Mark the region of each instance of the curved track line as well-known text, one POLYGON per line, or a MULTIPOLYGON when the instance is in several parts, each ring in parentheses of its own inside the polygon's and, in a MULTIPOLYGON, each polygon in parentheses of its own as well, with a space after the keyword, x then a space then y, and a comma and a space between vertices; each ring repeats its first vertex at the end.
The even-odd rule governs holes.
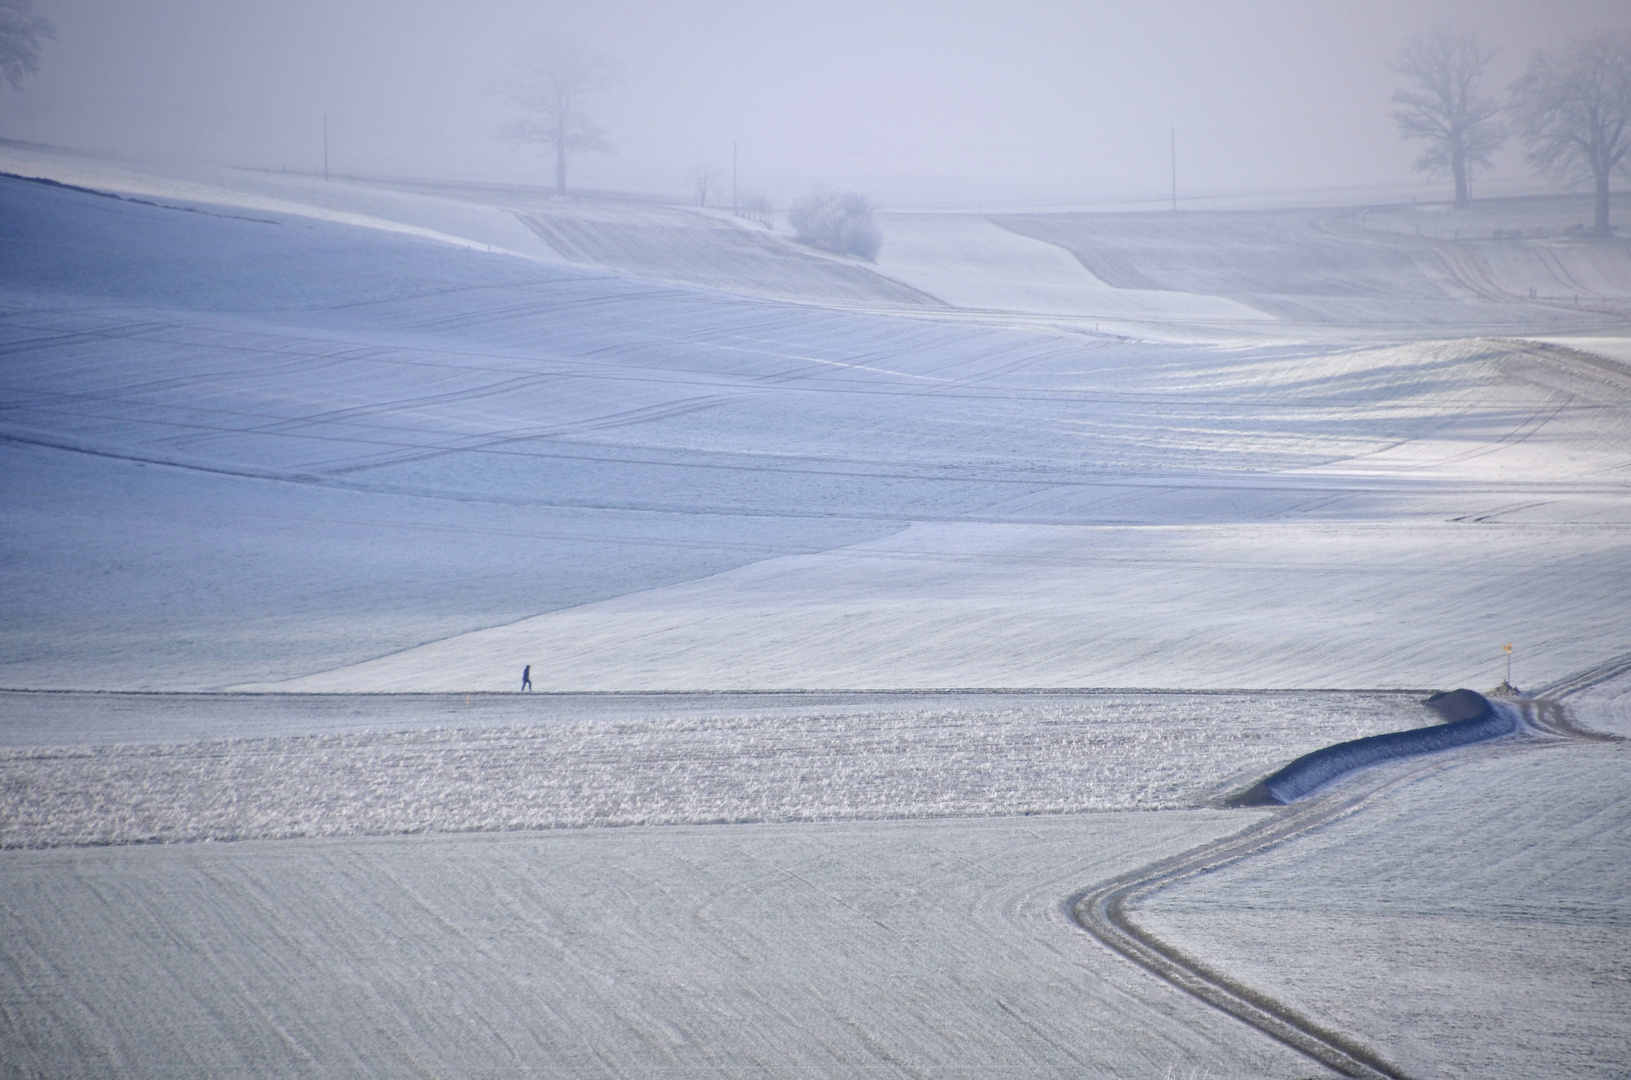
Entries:
MULTIPOLYGON (((1435 757, 1400 775, 1393 775, 1361 791, 1336 792, 1284 808, 1234 834, 1110 879, 1065 899, 1064 915, 1107 947, 1193 997, 1252 1026, 1269 1037, 1344 1076, 1406 1080, 1408 1074, 1356 1040, 1332 1030, 1155 937, 1132 919, 1128 909, 1138 900, 1178 881, 1231 864, 1351 815, 1400 786, 1456 763, 1435 757)), ((1558 701, 1562 698, 1631 671, 1630 654, 1565 679, 1548 688, 1547 698, 1522 703, 1523 723, 1533 733, 1594 741, 1615 738, 1580 729, 1568 722, 1558 701)))
POLYGON ((1436 762, 1359 795, 1315 800, 1291 806, 1230 836, 1130 872, 1070 897, 1065 904, 1066 916, 1106 946, 1188 994, 1257 1028, 1260 1032, 1344 1076, 1406 1080, 1406 1074, 1365 1047, 1168 945, 1137 925, 1127 912, 1131 903, 1176 881, 1233 863, 1356 812, 1386 790, 1444 764, 1436 762))
MULTIPOLYGON (((1550 702, 1559 700, 1631 672, 1631 653, 1610 660, 1590 669, 1567 676, 1537 691, 1536 698, 1550 702)), ((1579 734, 1580 730, 1571 727, 1569 732, 1579 734)))

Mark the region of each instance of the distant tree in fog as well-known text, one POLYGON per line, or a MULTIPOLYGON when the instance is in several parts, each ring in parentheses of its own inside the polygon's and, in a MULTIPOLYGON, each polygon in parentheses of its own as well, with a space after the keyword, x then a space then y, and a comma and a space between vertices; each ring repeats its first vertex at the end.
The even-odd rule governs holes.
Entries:
POLYGON ((864 195, 841 192, 833 188, 822 186, 796 199, 790 204, 788 213, 798 238, 806 243, 838 253, 853 254, 873 261, 881 247, 882 233, 874 219, 872 205, 864 195))
POLYGON ((54 39, 54 28, 48 20, 33 13, 33 0, 0 0, 0 74, 15 88, 20 88, 24 78, 38 70, 42 39, 54 39))
POLYGON ((565 195, 569 155, 581 152, 613 152, 613 148, 586 105, 593 96, 610 88, 617 79, 617 65, 606 57, 586 52, 573 42, 557 40, 549 42, 516 67, 504 82, 501 90, 510 106, 523 114, 499 130, 498 137, 515 144, 538 144, 554 154, 556 192, 565 195))
POLYGON ((689 184, 696 197, 699 206, 706 207, 709 193, 713 190, 723 175, 723 171, 710 162, 705 162, 696 166, 690 173, 689 184))
POLYGON ((1394 93, 1392 101, 1401 107, 1392 114, 1404 138, 1425 140, 1427 145, 1414 168, 1436 175, 1449 175, 1454 179, 1456 207, 1465 207, 1470 201, 1469 177, 1474 167, 1490 167, 1490 156, 1506 139, 1506 130, 1497 118, 1499 103, 1477 93, 1483 75, 1494 53, 1483 49, 1476 35, 1441 26, 1412 39, 1399 53, 1391 68, 1411 81, 1411 85, 1394 93))
POLYGON ((1621 32, 1578 39, 1559 54, 1537 49, 1524 76, 1513 84, 1510 107, 1532 164, 1572 181, 1591 180, 1595 191, 1595 235, 1610 236, 1609 193, 1613 171, 1631 171, 1627 155, 1631 139, 1631 35, 1621 32))

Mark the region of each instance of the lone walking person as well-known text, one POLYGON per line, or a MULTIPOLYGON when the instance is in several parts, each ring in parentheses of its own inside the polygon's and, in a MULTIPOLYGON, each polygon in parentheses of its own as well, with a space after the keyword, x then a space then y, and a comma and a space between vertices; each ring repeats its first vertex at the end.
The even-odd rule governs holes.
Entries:
POLYGON ((522 691, 530 691, 532 687, 530 676, 530 664, 524 666, 522 681, 522 691))

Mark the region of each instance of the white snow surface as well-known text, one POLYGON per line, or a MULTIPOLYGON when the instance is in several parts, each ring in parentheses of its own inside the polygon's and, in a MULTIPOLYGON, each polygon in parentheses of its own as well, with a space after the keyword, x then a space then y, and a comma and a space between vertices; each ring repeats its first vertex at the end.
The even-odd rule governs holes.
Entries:
POLYGON ((0 142, 0 172, 140 199, 294 216, 423 239, 467 249, 496 252, 547 261, 559 261, 559 256, 505 207, 341 179, 330 182, 308 175, 167 165, 96 157, 0 142))
POLYGON ((877 259, 877 270, 958 307, 1117 320, 1272 321, 1273 317, 1247 305, 1220 297, 1166 290, 1115 289, 1092 274, 1066 249, 1004 229, 980 215, 898 214, 881 214, 879 221, 887 241, 877 259))
POLYGON ((1569 700, 1568 711, 1573 721, 1589 730, 1631 739, 1631 679, 1621 678, 1588 688, 1572 696, 1569 700))
POLYGON ((1618 600, 1603 601, 1623 585, 1631 554, 1622 529, 1543 526, 1468 531, 1454 523, 1091 527, 919 525, 898 536, 834 552, 770 560, 695 582, 591 604, 457 637, 347 668, 262 687, 307 692, 439 691, 506 688, 523 664, 533 664, 537 685, 554 689, 701 689, 792 686, 901 688, 943 686, 1252 687, 1419 686, 1488 681, 1502 637, 1523 637, 1525 677, 1545 681, 1623 652, 1625 620, 1618 600))
POLYGON ((961 315, 888 315, 661 284, 303 217, 194 213, 6 180, 2 401, 5 620, 0 623, 0 681, 13 687, 194 689, 241 686, 336 690, 504 690, 530 662, 541 686, 562 689, 1011 686, 1250 687, 1493 685, 1502 673, 1500 644, 1519 644, 1519 679, 1534 684, 1619 654, 1631 619, 1626 583, 1631 375, 1608 356, 1531 341, 1484 338, 1402 343, 1147 344, 961 315))
MULTIPOLYGON (((1624 654, 1631 617, 1631 412, 1625 247, 1529 233, 1527 204, 1426 229, 1402 210, 1002 219, 914 216, 872 268, 699 214, 466 189, 139 167, 5 146, 0 167, 140 197, 142 203, 0 178, 0 685, 56 688, 445 690, 450 696, 298 715, 305 697, 226 717, 197 700, 142 728, 171 698, 0 695, 0 899, 14 923, 0 945, 0 1059, 39 1072, 465 1074, 493 1068, 613 1075, 659 1070, 904 1075, 998 1068, 1023 1075, 1306 1075, 1308 1063, 1092 946, 1058 909, 1075 889, 1239 827, 1250 814, 1146 809, 1195 805, 1316 744, 1421 722, 1407 695, 1107 695, 1003 701, 865 699, 516 715, 563 699, 492 701, 530 662, 539 688, 1489 686, 1506 674, 1532 687, 1624 654), (1113 337, 1092 327, 1100 303, 1121 310, 1113 337)), ((1624 749, 1527 739, 1467 752, 1352 819, 1151 900, 1141 914, 1197 955, 1431 1074, 1598 1075, 1625 1072, 1624 749)), ((1626 731, 1624 687, 1600 686, 1571 704, 1582 724, 1626 731)))
POLYGON ((1631 840, 1631 792, 1625 783, 1631 744, 1526 740, 1471 749, 1365 809, 1270 851, 1169 887, 1135 906, 1133 919, 1185 953, 1373 1048, 1413 1077, 1620 1077, 1631 1067, 1631 979, 1631 899, 1624 855, 1631 840))
POLYGON ((532 202, 516 209, 517 218, 546 242, 559 257, 578 264, 633 274, 643 278, 841 307, 891 310, 940 309, 944 302, 896 275, 886 276, 861 259, 830 254, 800 243, 776 228, 697 208, 569 198, 532 202))
POLYGON ((1192 811, 941 821, 685 827, 452 837, 411 837, 0 852, 0 902, 11 921, 0 943, 0 1056, 23 1074, 402 1076, 524 1074, 575 1077, 797 1075, 856 1077, 991 1074, 1021 1077, 1304 1077, 1312 1070, 1304 1059, 1125 964, 1061 917, 1058 898, 1081 885, 1239 828, 1240 813, 1192 811))
POLYGON ((866 696, 817 698, 798 710, 776 695, 759 711, 759 695, 729 701, 669 699, 627 702, 505 697, 510 726, 490 727, 497 704, 478 698, 372 700, 353 694, 351 712, 387 710, 411 730, 378 730, 367 715, 336 731, 320 700, 153 697, 145 701, 17 701, 5 702, 15 712, 55 715, 141 708, 160 726, 168 709, 216 713, 229 731, 235 717, 295 732, 308 725, 330 728, 326 733, 139 743, 41 746, 30 724, 0 752, 0 848, 665 824, 1007 815, 1191 807, 1326 743, 1429 723, 1434 719, 1415 695, 1293 694, 1249 695, 1158 694, 866 696))
POLYGON ((992 220, 1021 234, 1069 249, 1101 280, 1127 290, 1175 290, 1233 299, 1292 324, 1366 326, 1406 335, 1414 327, 1464 334, 1597 326, 1622 331, 1631 308, 1631 243, 1623 238, 1601 241, 1582 235, 1577 216, 1568 232, 1569 217, 1590 213, 1587 199, 1563 198, 1482 200, 1463 212, 1437 206, 1430 215, 1408 205, 1214 213, 1005 215, 992 220))
POLYGON ((1606 359, 1622 367, 1631 368, 1631 335, 1576 334, 1567 336, 1556 336, 1531 339, 1538 342, 1578 350, 1588 355, 1606 359))

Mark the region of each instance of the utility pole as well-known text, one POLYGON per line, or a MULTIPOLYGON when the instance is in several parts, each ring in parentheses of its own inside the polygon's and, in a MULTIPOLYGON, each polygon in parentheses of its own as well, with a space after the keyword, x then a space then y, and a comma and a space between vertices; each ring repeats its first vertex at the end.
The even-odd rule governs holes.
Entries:
POLYGON ((1171 208, 1174 213, 1177 209, 1176 152, 1175 137, 1175 127, 1169 129, 1171 160, 1171 208))
POLYGON ((738 213, 739 209, 738 202, 738 143, 733 140, 732 177, 732 207, 733 215, 738 213))
POLYGON ((323 169, 325 182, 329 181, 329 151, 328 128, 328 119, 327 114, 324 114, 323 121, 323 169))

